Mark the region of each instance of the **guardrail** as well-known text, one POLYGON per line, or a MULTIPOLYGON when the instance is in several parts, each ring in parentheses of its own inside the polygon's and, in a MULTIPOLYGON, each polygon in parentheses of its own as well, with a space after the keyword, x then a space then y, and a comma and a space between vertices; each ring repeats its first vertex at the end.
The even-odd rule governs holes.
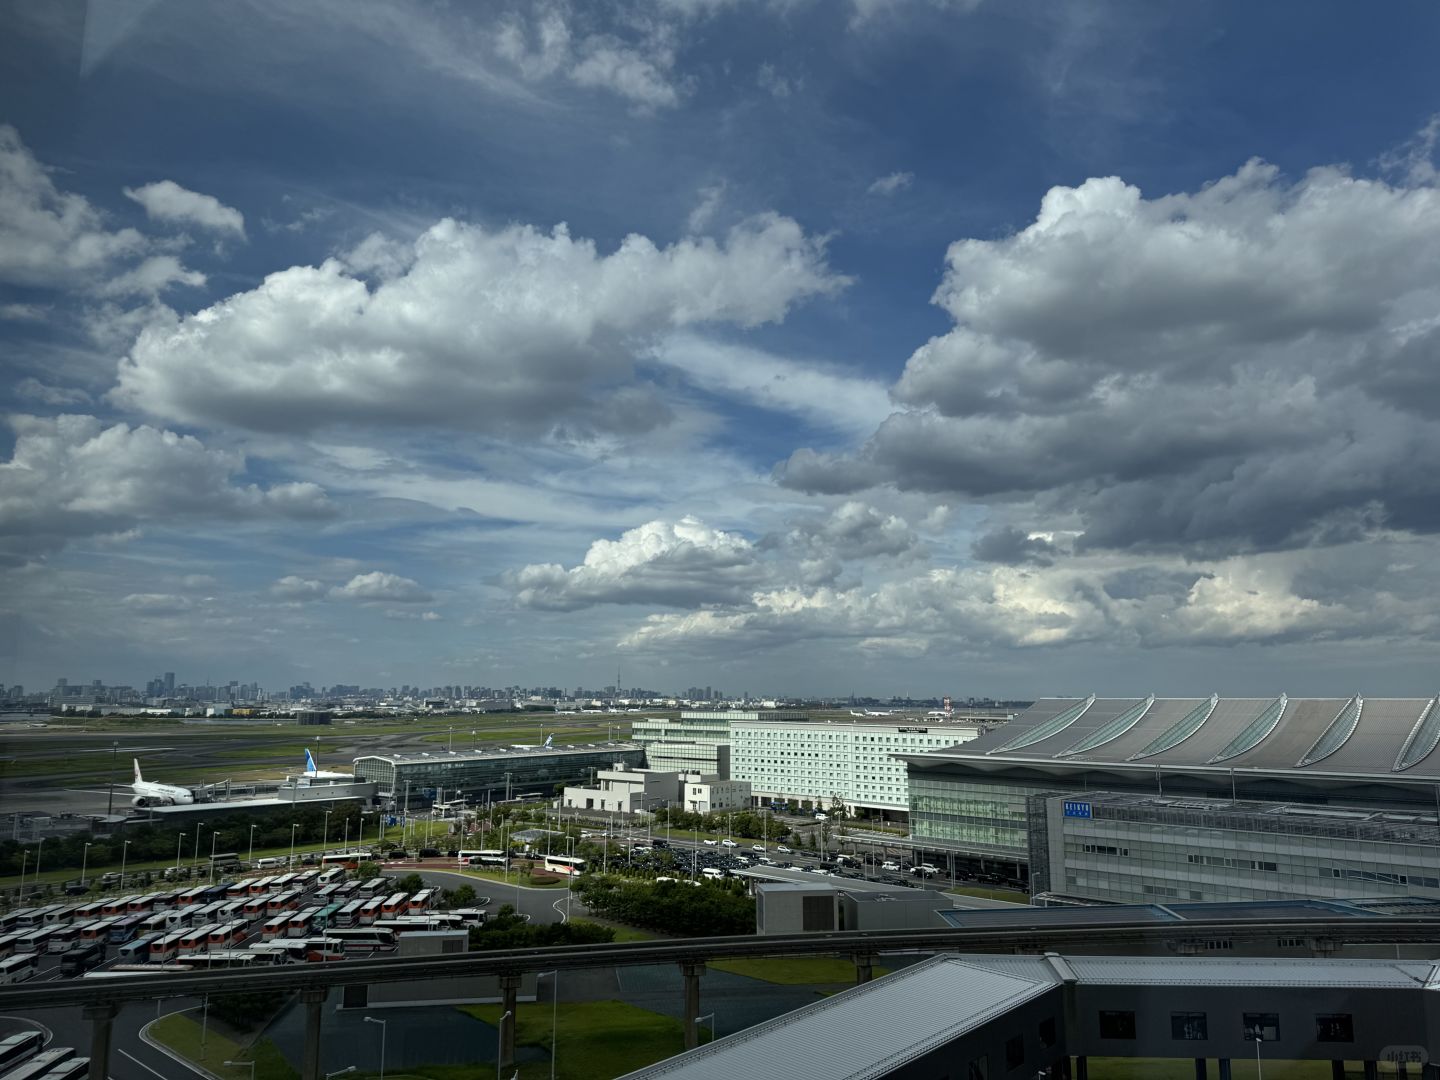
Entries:
POLYGON ((1215 919, 1156 924, 1152 922, 1071 924, 1064 927, 1042 926, 843 932, 652 941, 291 965, 268 969, 145 975, 123 978, 21 984, 0 988, 0 1012, 67 1006, 108 1004, 238 992, 284 992, 377 982, 511 975, 542 970, 659 964, 696 964, 719 958, 832 954, 867 956, 890 952, 1008 952, 1075 951, 1089 947, 1180 945, 1220 938, 1241 942, 1299 934, 1340 944, 1440 943, 1440 919, 1429 917, 1379 917, 1375 918, 1258 920, 1215 919))

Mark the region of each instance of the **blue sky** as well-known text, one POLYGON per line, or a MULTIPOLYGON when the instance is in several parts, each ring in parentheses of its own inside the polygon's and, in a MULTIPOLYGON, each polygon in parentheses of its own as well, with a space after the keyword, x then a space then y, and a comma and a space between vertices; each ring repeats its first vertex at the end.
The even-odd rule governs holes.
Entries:
POLYGON ((1440 236, 1433 6, 1251 5, 1060 5, 962 0, 641 0, 635 3, 126 2, 0 5, 0 346, 6 426, 0 434, 0 679, 40 687, 61 676, 129 683, 169 669, 185 677, 290 682, 561 684, 715 685, 738 691, 1029 695, 1073 691, 1426 693, 1434 649, 1435 409, 1440 403, 1440 236))

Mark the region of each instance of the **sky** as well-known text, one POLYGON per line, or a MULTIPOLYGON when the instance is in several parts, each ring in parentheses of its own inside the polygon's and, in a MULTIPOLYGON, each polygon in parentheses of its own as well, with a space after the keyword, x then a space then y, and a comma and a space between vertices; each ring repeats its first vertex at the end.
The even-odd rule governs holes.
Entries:
POLYGON ((1057 4, 1024 0, 542 0, 463 4, 398 0, 2 0, 0 53, 0 682, 211 682, 631 686, 772 694, 1434 694, 1440 572, 1440 91, 1436 5, 1255 4, 1057 4))

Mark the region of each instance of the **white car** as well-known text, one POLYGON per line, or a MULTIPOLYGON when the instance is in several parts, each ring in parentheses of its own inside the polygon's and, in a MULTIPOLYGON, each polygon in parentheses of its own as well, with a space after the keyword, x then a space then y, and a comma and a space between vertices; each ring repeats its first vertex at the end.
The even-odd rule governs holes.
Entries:
POLYGON ((715 839, 704 839, 702 843, 706 846, 717 846, 719 842, 715 839))
POLYGON ((727 838, 721 841, 721 845, 730 848, 735 848, 739 846, 736 842, 731 839, 727 838))
POLYGON ((751 845, 751 850, 754 851, 763 853, 766 851, 766 847, 762 844, 757 844, 751 845))
POLYGON ((777 845, 776 852, 787 854, 791 854, 792 850, 784 845, 777 845))
POLYGON ((887 861, 881 864, 881 871, 900 871, 901 869, 900 865, 896 862, 892 861, 887 861))

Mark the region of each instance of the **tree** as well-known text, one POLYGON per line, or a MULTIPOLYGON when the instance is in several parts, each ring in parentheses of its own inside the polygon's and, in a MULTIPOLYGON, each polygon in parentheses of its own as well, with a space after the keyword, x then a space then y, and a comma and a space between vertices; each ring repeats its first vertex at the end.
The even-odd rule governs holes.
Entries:
POLYGON ((400 892, 413 893, 421 891, 425 888, 424 881, 418 873, 413 872, 395 881, 395 889, 400 892))
POLYGON ((356 871, 357 879, 363 882, 374 878, 380 876, 380 868, 377 863, 368 861, 363 861, 359 863, 356 871))
POLYGON ((470 906, 475 900, 477 896, 476 890, 469 884, 463 884, 455 889, 442 891, 442 899, 444 907, 451 910, 470 906))

